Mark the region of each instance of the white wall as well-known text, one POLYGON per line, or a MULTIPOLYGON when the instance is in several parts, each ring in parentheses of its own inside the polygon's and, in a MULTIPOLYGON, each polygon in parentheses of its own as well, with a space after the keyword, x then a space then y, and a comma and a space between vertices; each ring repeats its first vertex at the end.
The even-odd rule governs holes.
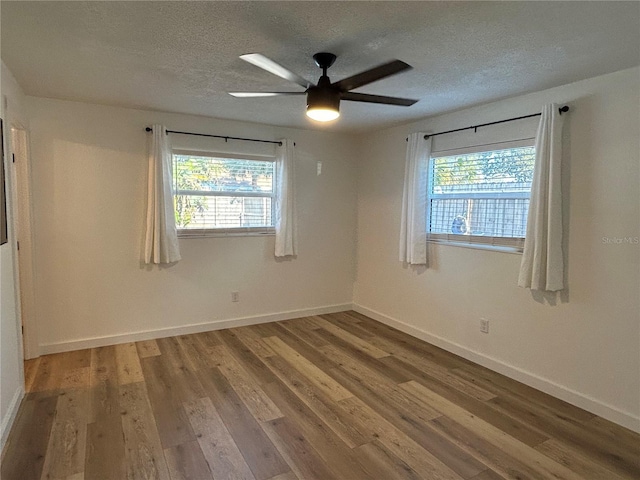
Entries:
MULTIPOLYGON (((640 237, 640 125, 640 70, 635 68, 553 89, 458 112, 362 136, 358 196, 358 259, 353 301, 361 311, 579 405, 638 430, 640 425, 640 244, 603 244, 603 237, 640 237), (572 106, 565 123, 565 170, 569 191, 565 206, 568 217, 568 297, 554 307, 534 299, 530 291, 516 287, 520 255, 447 246, 430 246, 433 269, 405 269, 397 259, 406 138, 413 131, 435 132, 538 112, 542 104, 552 101, 572 106), (479 333, 479 317, 490 318, 490 335, 479 333)), ((536 122, 526 121, 504 127, 509 135, 534 136, 536 122)), ((474 143, 473 132, 455 138, 437 137, 435 148, 445 148, 455 141, 474 143)), ((477 132, 477 144, 493 140, 491 127, 477 132)))
POLYGON ((23 93, 10 72, 2 62, 1 67, 0 94, 1 116, 4 121, 5 153, 5 174, 7 190, 9 238, 8 243, 0 246, 0 451, 3 447, 23 394, 23 368, 22 339, 19 329, 19 318, 14 277, 14 251, 15 239, 12 222, 11 183, 11 163, 9 159, 12 149, 10 130, 12 125, 28 126, 23 107, 23 93))
MULTIPOLYGON (((354 143, 349 136, 205 118, 27 97, 30 111, 36 257, 36 296, 39 336, 43 353, 127 340, 132 333, 147 332, 134 338, 173 334, 189 326, 257 316, 262 320, 302 315, 323 308, 344 309, 350 307, 355 269, 356 176, 354 143), (164 123, 169 129, 265 139, 292 138, 296 143, 296 190, 298 214, 299 254, 295 261, 274 259, 274 236, 180 239, 183 260, 172 267, 145 267, 140 262, 145 212, 148 137, 143 128, 154 123, 164 123), (231 303, 231 291, 240 291, 240 302, 231 303), (316 161, 323 161, 322 175, 316 176, 316 161)), ((227 149, 248 153, 272 149, 255 143, 214 140, 172 135, 174 147, 227 149)), ((229 325, 225 322, 192 328, 207 329, 229 325)))

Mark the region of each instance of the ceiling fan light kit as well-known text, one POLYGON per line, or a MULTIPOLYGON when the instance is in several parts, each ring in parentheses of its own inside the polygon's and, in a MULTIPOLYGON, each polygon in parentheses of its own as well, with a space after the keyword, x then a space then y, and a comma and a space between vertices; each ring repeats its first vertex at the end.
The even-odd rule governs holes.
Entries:
POLYGON ((418 100, 384 96, 364 94, 351 92, 352 90, 403 71, 410 70, 411 66, 399 60, 394 60, 337 82, 332 83, 327 75, 327 70, 335 61, 337 57, 333 53, 321 52, 313 55, 314 61, 323 72, 316 85, 260 54, 248 54, 240 56, 240 58, 273 74, 297 84, 305 88, 305 92, 228 92, 233 96, 242 98, 290 95, 307 95, 307 108, 306 115, 313 120, 324 122, 335 120, 340 116, 339 107, 341 100, 401 106, 411 106, 418 100))

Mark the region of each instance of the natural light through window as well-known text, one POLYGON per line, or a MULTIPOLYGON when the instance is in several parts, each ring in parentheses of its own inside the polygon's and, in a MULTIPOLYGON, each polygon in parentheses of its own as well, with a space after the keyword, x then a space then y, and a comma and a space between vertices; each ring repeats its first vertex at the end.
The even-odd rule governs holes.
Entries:
POLYGON ((534 146, 521 147, 437 157, 430 158, 427 215, 428 231, 432 240, 519 246, 526 233, 527 217, 535 157, 534 146))
POLYGON ((257 231, 265 233, 273 229, 273 211, 275 204, 275 161, 250 158, 230 158, 226 155, 180 152, 174 152, 173 158, 174 190, 174 197, 176 224, 181 235, 186 235, 206 232, 217 233, 228 231, 245 232, 257 231))

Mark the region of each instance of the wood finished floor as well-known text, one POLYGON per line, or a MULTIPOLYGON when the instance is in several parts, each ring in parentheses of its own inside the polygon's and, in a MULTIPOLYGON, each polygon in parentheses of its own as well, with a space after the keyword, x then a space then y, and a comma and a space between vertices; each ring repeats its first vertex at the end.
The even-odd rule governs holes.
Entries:
POLYGON ((348 312, 45 356, 26 363, 27 391, 4 452, 1 480, 187 479, 191 480, 398 479, 640 479, 640 435, 353 312, 348 312))

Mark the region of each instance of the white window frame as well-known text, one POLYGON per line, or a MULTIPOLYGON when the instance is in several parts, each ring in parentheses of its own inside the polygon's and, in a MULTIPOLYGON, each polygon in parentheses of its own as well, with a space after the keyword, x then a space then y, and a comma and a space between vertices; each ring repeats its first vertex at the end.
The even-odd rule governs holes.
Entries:
MULTIPOLYGON (((447 233, 432 233, 427 230, 427 242, 432 243, 449 245, 461 247, 492 250, 521 254, 524 246, 524 237, 492 237, 476 235, 470 235, 447 233)), ((432 176, 433 170, 432 165, 433 159, 444 157, 524 147, 534 147, 535 137, 510 141, 471 146, 456 149, 436 150, 431 152, 428 168, 426 219, 427 229, 430 229, 431 207, 431 199, 440 198, 456 198, 456 194, 431 194, 432 176)), ((494 198, 495 194, 476 193, 478 194, 460 194, 459 198, 494 198)), ((530 192, 510 194, 510 198, 530 198, 530 192)))
POLYGON ((178 238, 192 238, 234 236, 252 236, 275 235, 275 210, 277 195, 277 166, 276 157, 272 155, 241 154, 235 153, 178 149, 172 149, 172 171, 174 171, 173 155, 183 155, 227 159, 250 160, 265 162, 272 162, 274 166, 273 183, 273 188, 271 193, 224 191, 176 190, 175 183, 172 187, 174 197, 178 195, 208 196, 237 197, 271 198, 271 218, 274 225, 268 226, 250 227, 217 228, 197 229, 177 228, 178 238))

